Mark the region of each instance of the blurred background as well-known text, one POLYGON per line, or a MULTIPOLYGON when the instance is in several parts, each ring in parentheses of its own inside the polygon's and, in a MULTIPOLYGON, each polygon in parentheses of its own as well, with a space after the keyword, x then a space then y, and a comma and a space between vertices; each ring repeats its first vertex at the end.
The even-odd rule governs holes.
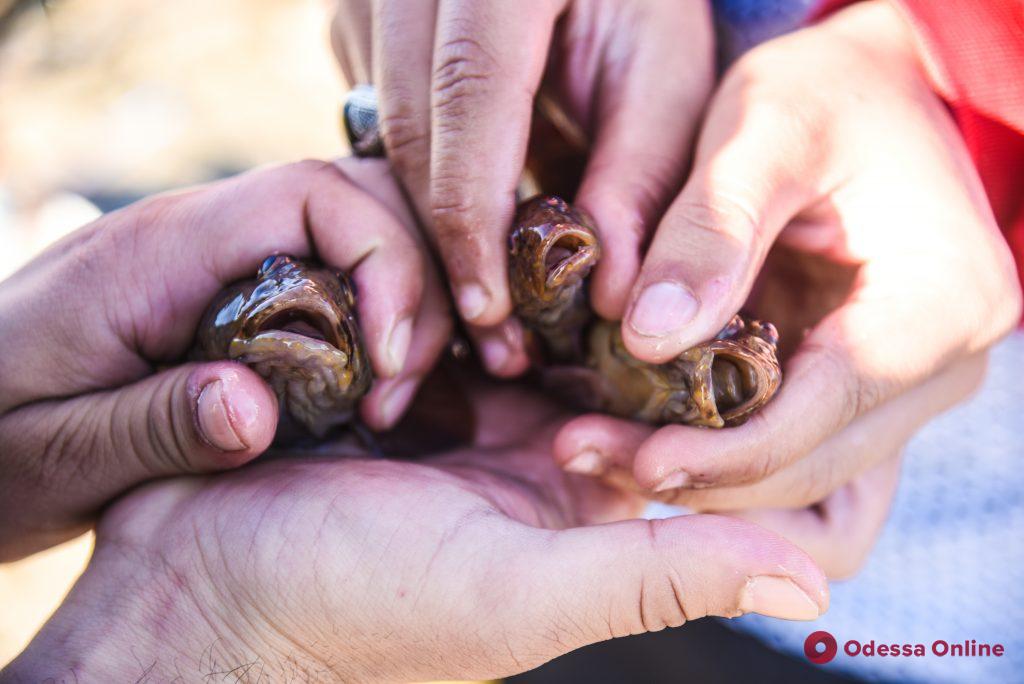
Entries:
MULTIPOLYGON (((55 2, 0 0, 0 280, 51 242, 103 212, 153 192, 208 180, 269 162, 339 155, 346 148, 337 126, 338 104, 345 91, 329 48, 327 0, 62 0, 55 2)), ((92 539, 87 536, 17 563, 0 566, 0 667, 14 657, 60 602, 88 559, 92 539)))
POLYGON ((155 191, 208 180, 272 161, 339 154, 344 148, 337 126, 338 102, 345 89, 333 60, 327 34, 328 3, 324 0, 177 0, 168 3, 155 0, 0 0, 0 173, 0 276, 8 273, 67 227, 64 217, 88 216, 90 202, 104 211, 155 191))

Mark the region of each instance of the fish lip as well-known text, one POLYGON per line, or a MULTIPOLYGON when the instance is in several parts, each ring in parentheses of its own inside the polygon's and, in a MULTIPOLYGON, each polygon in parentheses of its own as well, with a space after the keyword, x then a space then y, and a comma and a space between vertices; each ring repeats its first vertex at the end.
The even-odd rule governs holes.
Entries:
MULTIPOLYGON (((715 359, 721 357, 732 362, 753 368, 756 381, 756 386, 742 402, 719 413, 722 418, 727 424, 737 419, 752 413, 765 404, 772 398, 780 380, 781 374, 774 374, 759 364, 752 361, 743 354, 727 345, 712 343, 712 349, 715 359)), ((760 340, 764 344, 768 343, 760 340)))
MULTIPOLYGON (((262 300, 250 310, 242 327, 235 339, 241 341, 249 341, 264 333, 274 330, 265 325, 276 317, 290 311, 300 312, 303 318, 313 323, 323 336, 322 340, 312 337, 306 338, 321 343, 325 343, 349 356, 358 344, 348 318, 317 289, 310 282, 270 296, 262 300)), ((307 337, 296 333, 291 333, 296 337, 307 337)))
POLYGON ((536 266, 547 289, 552 290, 569 284, 574 276, 580 279, 584 278, 600 256, 600 249, 592 233, 584 229, 562 224, 549 231, 543 238, 542 246, 536 266), (571 248, 572 254, 559 262, 554 268, 549 269, 547 262, 550 251, 567 240, 575 242, 571 248))

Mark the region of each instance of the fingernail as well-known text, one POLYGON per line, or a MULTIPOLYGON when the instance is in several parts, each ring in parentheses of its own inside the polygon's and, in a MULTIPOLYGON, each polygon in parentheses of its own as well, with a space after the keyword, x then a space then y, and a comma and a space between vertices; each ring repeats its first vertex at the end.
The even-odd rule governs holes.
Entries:
POLYGON ((511 353, 509 348, 505 341, 499 338, 490 337, 485 339, 480 342, 480 351, 486 366, 491 372, 498 372, 508 363, 511 353))
POLYGON ((490 298, 484 287, 477 283, 472 282, 462 286, 459 290, 457 296, 457 302, 459 310, 463 318, 467 321, 472 321, 484 313, 489 303, 490 298))
POLYGON ((388 427, 393 426, 399 419, 414 396, 419 384, 418 378, 411 378, 400 382, 386 394, 382 401, 381 408, 382 417, 388 427))
POLYGON ((748 580, 743 590, 739 606, 744 613, 752 612, 771 617, 792 620, 813 620, 820 616, 819 606, 789 578, 766 575, 754 577, 748 580))
POLYGON ((660 492, 682 488, 688 486, 690 479, 688 473, 681 471, 676 471, 668 476, 658 484, 655 487, 653 491, 660 492))
POLYGON ((387 363, 392 376, 400 372, 404 366, 410 344, 412 333, 413 322, 411 317, 405 317, 396 323, 392 328, 386 345, 387 363))
POLYGON ((694 318, 699 306, 696 297, 686 288, 675 282, 664 281, 646 287, 635 303, 629 319, 630 326, 640 335, 651 337, 662 337, 678 330, 694 318))
POLYGON ((584 450, 574 457, 563 466, 563 469, 568 472, 589 475, 596 475, 601 474, 604 470, 604 460, 599 452, 592 450, 584 450))
POLYGON ((229 408, 224 394, 224 384, 220 379, 206 385, 202 390, 197 401, 197 417, 201 436, 210 445, 222 451, 236 451, 246 449, 247 445, 237 432, 231 418, 233 412, 236 418, 243 428, 253 422, 253 417, 257 411, 254 400, 245 393, 236 392, 232 400, 233 405, 229 408))

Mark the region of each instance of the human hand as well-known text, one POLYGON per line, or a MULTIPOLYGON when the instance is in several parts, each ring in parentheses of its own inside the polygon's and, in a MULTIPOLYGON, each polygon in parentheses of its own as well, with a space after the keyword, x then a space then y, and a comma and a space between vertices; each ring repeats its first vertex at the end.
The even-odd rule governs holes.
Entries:
POLYGON ((922 74, 907 26, 886 2, 862 2, 813 27, 753 49, 728 72, 713 102, 699 142, 694 172, 657 231, 633 294, 622 336, 631 352, 649 361, 663 361, 716 332, 745 302, 758 318, 776 322, 783 335, 784 377, 780 393, 744 426, 718 432, 678 426, 655 429, 597 416, 585 416, 564 428, 556 446, 558 461, 578 472, 626 471, 640 488, 707 511, 757 507, 801 507, 816 503, 877 463, 894 458, 919 426, 972 391, 984 371, 985 350, 1020 321, 1021 300, 1013 262, 955 126, 922 74))
POLYGON ((444 293, 416 241, 414 225, 382 161, 343 160, 338 163, 306 162, 258 171, 199 188, 149 199, 105 216, 56 244, 0 286, 0 439, 0 560, 10 560, 73 536, 88 527, 99 507, 131 486, 153 477, 227 469, 251 460, 270 444, 277 421, 277 399, 258 375, 240 364, 225 362, 183 365, 157 372, 158 367, 179 361, 190 345, 206 305, 224 285, 253 273, 267 254, 280 251, 303 255, 315 252, 328 264, 351 271, 359 290, 358 313, 374 371, 380 380, 362 403, 363 416, 372 427, 393 424, 448 339, 450 325, 444 293))
POLYGON ((585 644, 680 624, 707 615, 733 616, 752 611, 789 619, 813 619, 827 607, 827 584, 808 556, 776 535, 744 521, 712 516, 609 522, 634 513, 638 501, 605 489, 594 480, 563 475, 549 458, 550 439, 560 418, 556 407, 519 387, 477 386, 471 398, 477 429, 474 445, 418 462, 345 457, 321 450, 314 459, 297 454, 215 476, 166 480, 143 487, 114 506, 99 525, 95 558, 62 608, 7 673, 33 681, 66 675, 68 666, 82 680, 117 681, 138 677, 143 668, 155 679, 197 679, 215 673, 356 681, 413 681, 429 679, 490 678, 520 672, 585 644))
POLYGON ((513 218, 516 186, 523 170, 535 98, 539 88, 589 135, 591 152, 575 202, 595 218, 606 253, 591 280, 594 309, 607 319, 620 320, 651 228, 682 183, 698 121, 712 86, 715 66, 711 16, 708 0, 545 0, 527 3, 469 0, 340 0, 332 29, 333 44, 349 84, 375 83, 379 101, 381 129, 387 153, 443 258, 456 302, 490 371, 513 376, 527 367, 520 326, 512 318, 507 269, 507 234, 513 218))
POLYGON ((729 515, 756 523, 779 534, 809 554, 830 579, 842 580, 853 577, 866 562, 882 531, 896 493, 900 475, 901 457, 897 456, 877 463, 813 505, 800 508, 752 508, 730 511, 729 515))

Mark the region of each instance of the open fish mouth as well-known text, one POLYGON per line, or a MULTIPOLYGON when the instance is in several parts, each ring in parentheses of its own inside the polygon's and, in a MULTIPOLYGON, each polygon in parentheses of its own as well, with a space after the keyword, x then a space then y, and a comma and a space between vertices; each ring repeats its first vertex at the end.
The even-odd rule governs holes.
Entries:
POLYGON ((359 344, 354 320, 336 309, 324 298, 301 292, 295 295, 285 294, 263 302, 228 345, 228 357, 249 365, 271 385, 284 408, 314 435, 322 438, 332 426, 350 421, 356 401, 365 391, 369 376, 361 371, 365 363, 359 356, 359 344))
POLYGON ((723 415, 734 409, 741 408, 748 400, 756 395, 759 384, 756 371, 748 361, 736 355, 718 352, 712 365, 712 381, 716 406, 723 415))
POLYGON ((231 342, 227 353, 230 358, 248 362, 258 362, 263 356, 275 356, 280 364, 291 358, 297 366, 306 366, 311 363, 323 363, 338 368, 344 368, 351 361, 351 350, 355 348, 355 331, 347 329, 347 323, 324 298, 307 294, 283 295, 267 300, 251 313, 237 336, 231 342))
POLYGON ((321 437, 335 427, 351 422, 357 402, 368 390, 372 380, 369 364, 362 346, 355 310, 354 286, 344 272, 278 253, 267 257, 252 280, 238 282, 224 289, 211 303, 199 329, 194 357, 204 360, 233 360, 246 364, 268 382, 277 396, 282 420, 294 419, 315 436, 321 437))
POLYGON ((596 263, 600 255, 599 248, 592 234, 582 230, 561 228, 553 231, 544 240, 541 257, 536 262, 539 267, 544 269, 544 281, 546 289, 553 290, 574 284, 585 278, 596 263))
MULTIPOLYGON (((767 402, 778 388, 781 381, 781 372, 775 359, 774 346, 758 329, 745 336, 743 343, 733 339, 717 339, 705 345, 705 353, 713 359, 706 377, 709 393, 713 399, 716 411, 724 425, 734 425, 743 422, 749 415, 767 402)), ((766 334, 775 332, 773 326, 766 334)))

